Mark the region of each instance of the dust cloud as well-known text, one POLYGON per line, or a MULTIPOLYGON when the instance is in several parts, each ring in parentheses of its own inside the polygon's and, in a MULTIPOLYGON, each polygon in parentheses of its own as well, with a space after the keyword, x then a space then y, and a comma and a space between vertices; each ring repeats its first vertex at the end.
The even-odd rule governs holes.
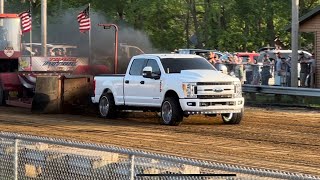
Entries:
MULTIPOLYGON (((84 9, 69 9, 56 18, 48 17, 47 36, 47 43, 63 44, 74 45, 78 47, 78 55, 84 57, 89 57, 89 33, 80 33, 77 18, 78 13, 84 9)), ((109 29, 105 29, 101 26, 97 25, 101 23, 106 24, 110 24, 113 22, 107 19, 99 13, 91 10, 90 14, 91 22, 91 64, 104 64, 113 68, 115 40, 115 30, 113 27, 109 29)), ((134 55, 141 54, 140 49, 145 53, 150 53, 155 51, 146 33, 136 30, 122 23, 119 26, 118 39, 119 37, 119 52, 118 56, 119 60, 119 69, 124 72, 130 59, 134 55)), ((40 25, 36 25, 34 21, 33 26, 33 43, 41 43, 41 32, 40 25)), ((29 42, 29 35, 24 35, 22 40, 25 42, 29 42)))

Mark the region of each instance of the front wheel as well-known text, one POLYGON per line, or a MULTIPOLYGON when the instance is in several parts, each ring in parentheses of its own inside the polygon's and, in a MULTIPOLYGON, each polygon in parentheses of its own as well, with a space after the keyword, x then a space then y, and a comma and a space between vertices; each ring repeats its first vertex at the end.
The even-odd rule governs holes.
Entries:
POLYGON ((240 113, 229 113, 223 114, 221 115, 224 123, 227 124, 239 124, 241 121, 244 113, 243 108, 240 113))
POLYGON ((173 97, 166 97, 163 102, 161 108, 161 114, 160 123, 166 125, 170 125, 175 126, 180 125, 183 119, 183 113, 179 103, 179 100, 173 97))
POLYGON ((99 101, 99 108, 100 116, 104 118, 115 118, 116 114, 116 108, 113 95, 109 93, 104 93, 101 97, 99 101))

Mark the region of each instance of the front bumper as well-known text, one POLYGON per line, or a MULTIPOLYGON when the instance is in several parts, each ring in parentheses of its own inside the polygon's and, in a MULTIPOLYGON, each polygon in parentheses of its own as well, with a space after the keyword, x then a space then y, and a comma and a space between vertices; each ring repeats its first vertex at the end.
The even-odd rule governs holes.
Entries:
POLYGON ((180 99, 180 105, 185 114, 212 114, 231 113, 240 113, 244 106, 244 99, 242 96, 241 98, 223 99, 180 99))

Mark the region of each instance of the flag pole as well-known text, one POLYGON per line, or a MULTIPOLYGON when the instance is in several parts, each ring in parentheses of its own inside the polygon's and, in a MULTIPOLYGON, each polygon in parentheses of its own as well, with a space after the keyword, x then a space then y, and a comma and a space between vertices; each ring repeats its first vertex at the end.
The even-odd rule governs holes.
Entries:
MULTIPOLYGON (((32 58, 32 26, 31 24, 30 37, 30 55, 32 58)), ((30 13, 31 19, 32 17, 32 0, 29 0, 29 7, 30 13)), ((30 67, 31 65, 31 58, 30 60, 30 67)), ((30 24, 31 22, 32 24, 32 19, 31 20, 30 24)))
POLYGON ((32 17, 33 19, 32 14, 32 0, 29 0, 29 4, 30 8, 29 6, 30 14, 31 22, 29 23, 31 23, 30 38, 30 72, 32 69, 32 51, 33 53, 32 46, 32 17))
MULTIPOLYGON (((89 35, 89 55, 88 64, 92 63, 91 62, 91 20, 90 20, 90 24, 89 35)), ((88 13, 90 19, 90 12, 91 11, 90 8, 90 2, 88 6, 89 9, 88 13)))

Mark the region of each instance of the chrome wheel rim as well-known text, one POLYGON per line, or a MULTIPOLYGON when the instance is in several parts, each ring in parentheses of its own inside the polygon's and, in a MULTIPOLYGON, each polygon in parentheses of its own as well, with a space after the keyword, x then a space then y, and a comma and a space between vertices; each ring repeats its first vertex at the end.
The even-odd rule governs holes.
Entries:
POLYGON ((108 97, 103 96, 100 101, 99 106, 100 114, 104 117, 106 117, 108 115, 109 107, 109 102, 107 98, 108 97))
POLYGON ((171 104, 167 101, 166 100, 163 104, 162 109, 162 118, 165 124, 169 124, 172 118, 172 108, 171 104))
POLYGON ((232 119, 233 115, 233 113, 230 113, 225 116, 224 117, 225 121, 230 121, 232 119))

